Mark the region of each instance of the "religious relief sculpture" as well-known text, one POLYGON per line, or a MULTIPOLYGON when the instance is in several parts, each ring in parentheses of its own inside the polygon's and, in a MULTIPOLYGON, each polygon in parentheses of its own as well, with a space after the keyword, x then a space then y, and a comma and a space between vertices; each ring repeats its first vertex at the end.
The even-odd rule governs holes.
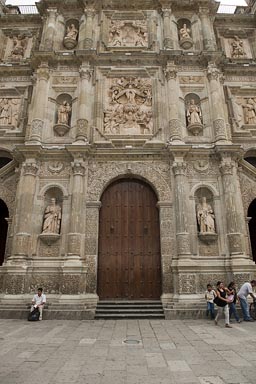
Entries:
POLYGON ((188 100, 186 111, 187 124, 187 128, 193 135, 197 135, 202 132, 203 128, 202 119, 202 114, 201 110, 200 105, 196 103, 195 99, 191 98, 193 99, 188 100))
POLYGON ((152 87, 150 79, 142 78, 122 78, 120 79, 113 79, 110 87, 108 104, 104 112, 104 133, 107 134, 129 135, 136 134, 152 134, 153 130, 152 101, 152 87))
POLYGON ((56 204, 56 199, 52 198, 50 203, 46 208, 44 213, 42 233, 45 234, 59 234, 60 232, 61 218, 62 214, 61 213, 61 209, 60 205, 56 204))
POLYGON ((21 35, 17 35, 19 36, 14 36, 12 39, 12 43, 13 45, 10 54, 9 58, 16 60, 20 60, 24 58, 24 55, 27 47, 28 39, 28 38, 21 35))
POLYGON ((243 58, 245 55, 244 47, 243 46, 243 42, 238 36, 234 36, 234 38, 231 42, 230 44, 231 46, 231 57, 234 58, 243 58))
POLYGON ((72 108, 70 104, 67 100, 65 100, 59 105, 57 115, 57 124, 54 125, 54 131, 60 136, 64 136, 70 129, 70 120, 72 108))
POLYGON ((253 98, 247 98, 249 99, 244 99, 244 101, 242 105, 244 113, 244 116, 245 124, 255 125, 256 123, 256 98, 252 99, 253 98))
POLYGON ((190 49, 193 45, 193 41, 191 35, 191 31, 187 24, 185 22, 179 30, 179 38, 180 46, 184 49, 190 49))
POLYGON ((140 20, 142 21, 124 21, 116 20, 111 22, 109 33, 109 46, 116 47, 146 47, 148 44, 148 38, 147 25, 146 21, 140 20))
POLYGON ((74 23, 71 23, 71 24, 67 26, 66 33, 63 43, 66 48, 69 49, 73 49, 77 44, 78 33, 78 29, 76 27, 74 23))
POLYGON ((197 219, 200 233, 216 233, 215 224, 215 216, 212 208, 210 204, 207 203, 206 198, 207 197, 202 197, 201 201, 202 202, 197 205, 197 210, 196 208, 197 214, 197 219))
POLYGON ((3 98, 5 99, 0 99, 0 126, 2 126, 7 127, 12 129, 17 128, 18 124, 19 116, 20 103, 20 99, 11 99, 3 98))

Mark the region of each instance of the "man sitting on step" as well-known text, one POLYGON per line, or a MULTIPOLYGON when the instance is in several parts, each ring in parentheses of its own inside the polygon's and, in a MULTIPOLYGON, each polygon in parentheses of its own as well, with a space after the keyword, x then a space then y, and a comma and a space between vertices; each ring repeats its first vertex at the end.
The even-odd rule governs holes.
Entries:
POLYGON ((40 313, 39 319, 41 322, 42 318, 42 314, 44 305, 46 302, 46 298, 45 294, 41 293, 43 292, 43 289, 42 288, 38 288, 38 293, 34 295, 33 299, 32 300, 31 312, 36 308, 38 308, 40 313))

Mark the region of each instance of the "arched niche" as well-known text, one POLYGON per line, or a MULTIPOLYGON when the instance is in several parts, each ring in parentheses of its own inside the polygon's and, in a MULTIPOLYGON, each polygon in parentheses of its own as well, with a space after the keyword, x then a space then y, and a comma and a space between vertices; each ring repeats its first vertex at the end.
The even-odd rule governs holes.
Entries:
POLYGON ((204 240, 207 242, 215 240, 217 236, 216 231, 215 211, 214 202, 214 198, 213 194, 211 190, 205 187, 201 187, 195 191, 195 210, 197 225, 197 229, 200 240, 204 240))
POLYGON ((5 203, 1 198, 0 200, 0 265, 2 265, 4 261, 5 255, 6 244, 8 229, 8 225, 9 211, 6 204, 5 203))
POLYGON ((79 21, 75 19, 70 19, 66 21, 65 26, 65 35, 63 40, 63 44, 65 48, 70 49, 74 49, 76 46, 78 41, 79 25, 79 21))
POLYGON ((182 18, 178 20, 177 24, 179 41, 180 46, 185 50, 192 48, 193 44, 193 42, 191 30, 191 22, 190 20, 185 18, 182 18))
POLYGON ((56 100, 56 101, 55 124, 53 128, 56 135, 59 136, 64 136, 69 132, 70 128, 71 121, 72 107, 72 99, 71 95, 62 93, 58 96, 56 100))
POLYGON ((256 149, 251 149, 247 151, 244 156, 244 160, 246 161, 253 166, 256 167, 256 149))
POLYGON ((13 158, 12 159, 12 155, 7 151, 3 150, 0 149, 0 169, 6 165, 10 162, 11 162, 13 158))
POLYGON ((197 136, 201 134, 203 130, 203 119, 201 106, 201 102, 200 98, 197 94, 193 93, 190 93, 185 96, 185 106, 186 124, 188 131, 193 135, 197 136))
POLYGON ((61 231, 62 208, 63 198, 63 193, 61 189, 57 187, 52 187, 47 189, 44 195, 44 205, 42 225, 42 234, 52 234, 59 235, 61 231))
POLYGON ((251 247, 253 259, 256 264, 256 199, 254 199, 249 206, 247 215, 249 220, 249 231, 251 247))

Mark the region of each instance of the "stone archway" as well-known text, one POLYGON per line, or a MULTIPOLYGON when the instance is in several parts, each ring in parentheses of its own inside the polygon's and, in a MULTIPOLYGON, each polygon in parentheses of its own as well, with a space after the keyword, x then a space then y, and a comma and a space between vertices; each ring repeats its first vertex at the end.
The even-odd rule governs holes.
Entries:
POLYGON ((2 265, 4 261, 5 255, 6 242, 7 238, 8 228, 8 223, 6 219, 9 218, 9 212, 7 206, 4 201, 0 199, 0 229, 1 227, 0 236, 0 265, 2 265))

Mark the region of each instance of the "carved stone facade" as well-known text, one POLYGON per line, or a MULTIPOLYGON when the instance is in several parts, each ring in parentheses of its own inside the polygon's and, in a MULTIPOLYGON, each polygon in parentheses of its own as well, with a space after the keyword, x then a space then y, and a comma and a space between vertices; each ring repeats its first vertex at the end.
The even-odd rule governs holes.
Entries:
POLYGON ((224 19, 216 13, 218 5, 214 0, 187 1, 161 0, 118 1, 114 0, 53 2, 46 0, 37 2, 38 13, 31 15, 1 13, 0 42, 0 206, 6 219, 5 249, 0 267, 0 299, 8 303, 8 295, 29 297, 40 284, 55 302, 95 306, 98 300, 98 266, 103 195, 109 186, 123 180, 137 180, 152 190, 158 200, 159 226, 161 298, 165 306, 179 305, 179 309, 189 301, 201 305, 207 283, 216 284, 217 280, 237 280, 238 285, 256 276, 255 257, 250 237, 248 211, 256 199, 256 160, 256 120, 255 21, 248 15, 226 15, 224 19))

